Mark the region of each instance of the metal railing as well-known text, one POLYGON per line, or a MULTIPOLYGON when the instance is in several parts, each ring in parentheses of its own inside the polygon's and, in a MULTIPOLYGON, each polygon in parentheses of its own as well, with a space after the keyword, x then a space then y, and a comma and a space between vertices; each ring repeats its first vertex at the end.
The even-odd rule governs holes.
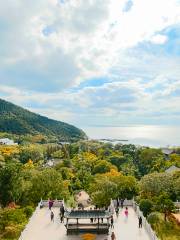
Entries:
POLYGON ((143 215, 143 214, 140 209, 138 205, 135 201, 132 201, 132 205, 135 211, 139 218, 141 215, 142 219, 142 223, 149 236, 151 240, 159 240, 156 234, 153 230, 151 226, 147 221, 147 220, 143 215))
MULTIPOLYGON (((57 200, 53 200, 53 207, 59 207, 63 205, 64 207, 65 205, 64 200, 59 200, 55 199, 57 200)), ((41 202, 44 207, 48 207, 49 205, 49 200, 40 200, 42 201, 38 204, 41 204, 41 202)))

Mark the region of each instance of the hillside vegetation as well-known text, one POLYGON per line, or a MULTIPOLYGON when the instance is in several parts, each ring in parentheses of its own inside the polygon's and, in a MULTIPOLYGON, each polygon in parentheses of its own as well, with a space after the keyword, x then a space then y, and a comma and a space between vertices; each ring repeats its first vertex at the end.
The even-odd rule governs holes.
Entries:
POLYGON ((0 99, 0 132, 5 132, 13 134, 21 135, 25 135, 28 134, 33 135, 42 134, 46 136, 53 136, 57 138, 59 140, 63 140, 67 141, 72 140, 77 140, 86 138, 86 137, 85 133, 81 130, 69 124, 59 121, 53 120, 48 118, 31 112, 13 104, 4 100, 0 99))

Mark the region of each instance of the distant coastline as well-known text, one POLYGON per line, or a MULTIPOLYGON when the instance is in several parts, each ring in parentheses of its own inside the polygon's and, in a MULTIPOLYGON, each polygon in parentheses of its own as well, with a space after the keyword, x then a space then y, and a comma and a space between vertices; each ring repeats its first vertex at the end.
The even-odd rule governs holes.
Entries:
POLYGON ((116 126, 110 127, 84 127, 83 129, 86 133, 90 139, 109 142, 114 143, 122 142, 123 143, 133 144, 141 146, 156 147, 162 147, 160 148, 169 147, 175 147, 180 146, 180 126, 167 126, 147 125, 141 125, 137 126, 128 126, 114 127, 116 126))
POLYGON ((97 139, 95 140, 102 141, 115 142, 126 142, 129 140, 125 139, 113 139, 109 138, 106 138, 102 139, 97 139))

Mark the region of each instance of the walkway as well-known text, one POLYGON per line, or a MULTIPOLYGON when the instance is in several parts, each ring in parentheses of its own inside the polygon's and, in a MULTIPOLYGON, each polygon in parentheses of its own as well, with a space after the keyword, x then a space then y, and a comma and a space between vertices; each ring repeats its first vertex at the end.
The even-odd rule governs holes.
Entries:
MULTIPOLYGON (((22 240, 79 240, 82 238, 79 236, 67 236, 66 234, 66 230, 63 224, 60 223, 59 218, 59 208, 53 208, 53 211, 55 215, 55 219, 54 223, 50 222, 50 211, 46 208, 42 208, 44 209, 38 209, 36 213, 28 225, 26 231, 24 232, 22 240)), ((138 227, 138 219, 133 209, 130 206, 129 211, 129 215, 128 219, 125 219, 124 213, 122 210, 119 214, 119 217, 114 216, 114 231, 116 236, 116 240, 150 240, 150 239, 144 228, 140 229, 138 227)), ((101 235, 97 236, 97 240, 106 240, 104 239, 110 240, 110 233, 107 237, 107 235, 101 235)), ((110 232, 111 234, 111 229, 110 232)))

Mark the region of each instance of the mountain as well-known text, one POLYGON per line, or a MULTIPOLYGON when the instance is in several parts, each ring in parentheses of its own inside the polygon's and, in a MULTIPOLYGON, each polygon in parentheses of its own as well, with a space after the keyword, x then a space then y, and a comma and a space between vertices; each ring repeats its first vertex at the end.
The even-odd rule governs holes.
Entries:
POLYGON ((72 125, 68 124, 64 122, 53 120, 43 116, 36 114, 4 100, 0 99, 0 132, 5 132, 20 135, 24 135, 28 134, 32 135, 41 134, 47 136, 55 137, 59 140, 66 141, 74 140, 78 140, 87 138, 85 133, 81 130, 72 125))

